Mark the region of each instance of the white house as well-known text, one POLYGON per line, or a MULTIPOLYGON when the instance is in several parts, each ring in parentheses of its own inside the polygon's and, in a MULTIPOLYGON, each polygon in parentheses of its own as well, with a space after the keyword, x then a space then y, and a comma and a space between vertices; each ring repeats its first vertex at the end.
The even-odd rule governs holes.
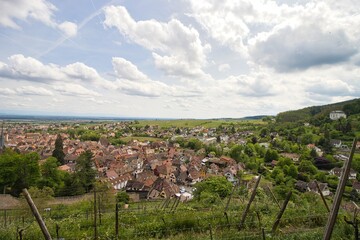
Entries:
POLYGON ((343 111, 337 110, 335 111, 330 112, 330 119, 333 120, 337 120, 341 118, 346 118, 346 115, 343 111))

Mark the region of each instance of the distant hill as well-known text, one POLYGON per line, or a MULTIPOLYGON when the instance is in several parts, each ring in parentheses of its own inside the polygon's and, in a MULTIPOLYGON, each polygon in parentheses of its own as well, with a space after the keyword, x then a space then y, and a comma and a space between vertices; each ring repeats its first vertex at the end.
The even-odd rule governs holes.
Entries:
POLYGON ((258 115, 254 116, 247 116, 242 118, 242 119, 247 120, 260 120, 266 117, 273 117, 275 116, 263 115, 258 115))
POLYGON ((355 99, 351 100, 320 106, 313 106, 304 108, 299 110, 295 110, 283 112, 279 113, 276 117, 277 122, 292 122, 304 120, 302 121, 308 121, 313 118, 321 118, 329 115, 330 112, 336 110, 340 110, 344 111, 347 115, 350 115, 360 113, 360 99, 355 99))

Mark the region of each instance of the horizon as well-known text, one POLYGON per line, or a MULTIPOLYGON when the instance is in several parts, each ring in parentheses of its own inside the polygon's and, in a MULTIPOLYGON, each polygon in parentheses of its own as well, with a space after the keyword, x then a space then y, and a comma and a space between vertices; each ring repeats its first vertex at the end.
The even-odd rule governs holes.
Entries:
POLYGON ((225 119, 236 120, 244 120, 252 118, 257 118, 264 117, 268 116, 275 117, 274 115, 261 115, 247 116, 240 118, 170 118, 148 117, 132 117, 110 116, 102 116, 72 115, 57 115, 25 114, 9 114, 0 112, 0 120, 44 120, 99 120, 99 121, 103 120, 107 121, 116 120, 130 121, 135 120, 157 120, 161 121, 166 120, 172 121, 170 120, 221 120, 225 119))
POLYGON ((360 96, 360 19, 354 9, 360 9, 360 2, 313 0, 299 1, 289 0, 263 1, 257 2, 246 0, 219 2, 215 0, 201 1, 190 0, 178 1, 145 1, 113 0, 95 1, 91 0, 63 1, 38 0, 30 4, 25 0, 0 2, 0 41, 0 112, 19 115, 84 116, 102 116, 130 118, 197 119, 241 118, 248 116, 275 115, 280 112, 349 100, 360 96))

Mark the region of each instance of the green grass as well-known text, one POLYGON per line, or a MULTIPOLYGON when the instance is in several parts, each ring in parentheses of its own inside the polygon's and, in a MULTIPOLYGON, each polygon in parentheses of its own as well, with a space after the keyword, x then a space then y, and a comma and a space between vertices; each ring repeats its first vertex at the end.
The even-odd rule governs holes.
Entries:
POLYGON ((186 128, 186 127, 190 128, 197 127, 213 128, 218 127, 221 125, 225 126, 228 125, 234 124, 235 125, 263 125, 267 123, 260 120, 236 120, 232 119, 226 120, 220 119, 222 120, 208 120, 188 119, 179 119, 175 120, 138 120, 139 123, 133 125, 143 127, 147 125, 152 126, 157 125, 162 128, 177 127, 182 128, 186 128))
MULTIPOLYGON (((202 202, 196 202, 180 203, 175 211, 171 211, 174 203, 174 199, 164 208, 165 201, 146 201, 138 203, 130 203, 128 209, 121 209, 119 213, 119 223, 120 239, 210 239, 212 233, 213 239, 261 239, 261 228, 265 228, 266 239, 321 239, 327 216, 327 212, 318 195, 308 194, 294 195, 283 216, 278 229, 275 233, 271 233, 272 224, 279 210, 277 205, 273 201, 264 191, 259 191, 251 207, 246 220, 244 229, 238 231, 237 227, 250 195, 234 196, 231 201, 227 212, 228 221, 223 212, 228 199, 224 199, 212 205, 202 202)), ((43 204, 39 209, 53 238, 56 238, 56 224, 60 227, 60 237, 67 239, 93 239, 94 234, 93 221, 93 206, 91 200, 82 200, 74 204, 68 205, 61 204, 52 206, 51 214, 44 212, 43 208, 49 204, 43 204)), ((16 239, 16 232, 24 227, 24 239, 42 239, 41 232, 29 209, 23 209, 26 211, 7 211, 8 221, 4 227, 3 216, 0 214, 0 239, 16 239), (21 221, 24 216, 24 223, 21 221)), ((102 195, 101 225, 98 218, 98 231, 99 239, 115 239, 115 216, 113 195, 102 195)), ((343 222, 344 211, 342 210, 334 230, 333 239, 348 239, 353 237, 353 229, 343 222)))

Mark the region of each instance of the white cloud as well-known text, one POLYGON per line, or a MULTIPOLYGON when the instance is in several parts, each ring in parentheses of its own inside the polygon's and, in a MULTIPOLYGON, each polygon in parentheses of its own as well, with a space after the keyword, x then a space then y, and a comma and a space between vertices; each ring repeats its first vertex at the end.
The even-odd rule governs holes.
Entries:
POLYGON ((147 81, 149 80, 147 76, 145 74, 138 70, 138 68, 133 64, 124 58, 114 57, 112 60, 114 71, 118 78, 125 79, 132 81, 139 82, 147 81))
POLYGON ((204 1, 195 1, 189 0, 191 11, 189 15, 193 17, 213 39, 222 45, 242 54, 242 56, 259 64, 268 66, 282 72, 287 71, 300 70, 327 64, 334 64, 348 60, 359 51, 360 28, 353 26, 360 26, 360 15, 355 13, 354 8, 357 3, 338 1, 319 1, 311 0, 294 4, 290 4, 285 1, 281 3, 274 1, 253 1, 249 0, 233 1, 229 0, 219 1, 214 0, 204 1))
POLYGON ((283 89, 283 86, 281 86, 280 79, 276 79, 274 75, 271 71, 265 70, 258 71, 253 71, 246 75, 240 75, 234 76, 232 75, 218 82, 218 85, 215 86, 216 89, 221 89, 223 94, 230 94, 230 93, 245 97, 258 97, 256 98, 262 97, 273 96, 280 93, 283 89))
POLYGON ((228 64, 220 64, 218 67, 218 71, 221 72, 225 72, 231 69, 230 65, 228 64))
POLYGON ((308 26, 302 25, 295 28, 288 26, 273 32, 268 38, 262 41, 258 40, 254 46, 252 46, 251 51, 253 59, 257 62, 274 68, 280 71, 300 70, 315 66, 326 64, 333 64, 346 61, 357 52, 353 42, 350 42, 342 30, 335 30, 331 32, 326 32, 318 26, 313 24, 308 26))
POLYGON ((32 81, 35 82, 42 82, 46 83, 57 82, 74 82, 93 83, 99 86, 110 89, 114 89, 115 85, 110 81, 103 78, 99 75, 95 69, 88 66, 83 63, 78 62, 71 64, 67 65, 63 67, 53 64, 44 64, 36 59, 18 54, 19 55, 13 55, 8 58, 9 60, 8 64, 0 62, 0 77, 11 79, 32 81))
POLYGON ((199 95, 199 91, 194 91, 188 90, 181 86, 170 86, 162 82, 153 80, 139 70, 134 64, 127 60, 122 58, 113 58, 113 67, 117 77, 117 81, 115 83, 119 89, 121 91, 129 95, 133 95, 150 97, 173 96, 192 96, 199 95))
POLYGON ((53 4, 48 1, 44 0, 35 0, 31 1, 25 0, 19 0, 9 1, 5 0, 0 2, 0 25, 16 29, 22 29, 17 22, 19 20, 24 21, 28 21, 29 19, 33 19, 53 28, 58 28, 63 31, 66 36, 71 37, 76 35, 77 25, 74 23, 66 21, 62 23, 58 24, 54 19, 54 13, 57 9, 53 4))
POLYGON ((201 76, 205 75, 201 68, 206 65, 206 52, 210 50, 210 45, 202 44, 198 32, 195 28, 184 26, 178 19, 172 19, 166 23, 157 21, 153 19, 144 21, 135 21, 128 12, 124 6, 110 6, 104 8, 105 18, 104 25, 107 27, 116 27, 123 36, 145 48, 152 51, 156 66, 167 74, 174 76, 201 76))
POLYGON ((76 24, 71 22, 65 21, 67 22, 64 22, 58 25, 58 27, 66 36, 67 37, 72 37, 76 36, 77 32, 78 29, 76 24))
POLYGON ((0 88, 0 94, 3 95, 13 95, 17 93, 13 90, 8 88, 0 88))
POLYGON ((66 84, 64 84, 53 86, 53 89, 64 95, 74 96, 78 96, 85 97, 93 96, 97 97, 102 95, 92 90, 90 90, 78 84, 74 84, 68 83, 66 84))
POLYGON ((23 86, 16 89, 16 92, 20 94, 27 95, 31 95, 48 96, 52 96, 53 94, 52 92, 42 87, 27 86, 23 86))
POLYGON ((225 45, 236 51, 245 55, 247 54, 247 50, 244 44, 244 40, 250 32, 249 28, 243 19, 243 13, 253 10, 251 4, 244 1, 219 1, 215 0, 205 1, 189 1, 189 2, 193 11, 189 14, 197 20, 210 36, 219 42, 220 44, 225 45))

